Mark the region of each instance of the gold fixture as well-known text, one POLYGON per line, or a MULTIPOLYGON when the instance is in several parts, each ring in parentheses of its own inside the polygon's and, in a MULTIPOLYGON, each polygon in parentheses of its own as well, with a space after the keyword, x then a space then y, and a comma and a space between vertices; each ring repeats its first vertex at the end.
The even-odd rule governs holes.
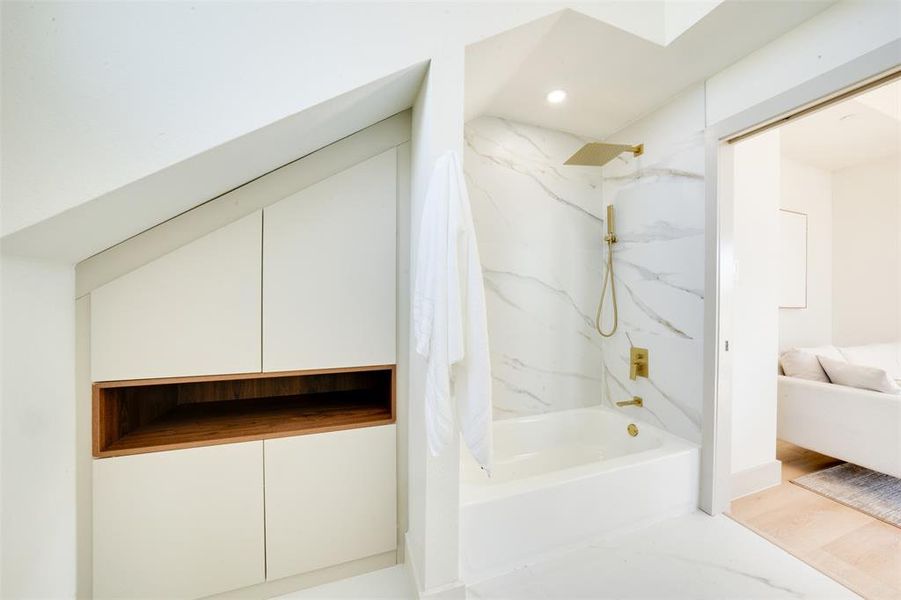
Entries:
POLYGON ((606 215, 607 235, 603 238, 607 246, 606 259, 606 266, 601 293, 596 313, 595 326, 599 334, 604 337, 611 337, 616 331, 618 324, 618 311, 613 274, 612 249, 613 244, 617 242, 614 227, 614 208, 612 204, 607 206, 606 211, 606 215), (611 297, 613 305, 613 323, 611 329, 605 332, 601 324, 601 316, 608 282, 611 290, 611 297))
POLYGON ((631 380, 635 380, 639 377, 649 377, 649 353, 647 349, 633 346, 630 351, 630 371, 629 376, 631 380))
POLYGON ((617 239, 616 238, 614 224, 614 208, 612 204, 607 206, 606 211, 606 216, 607 234, 604 238, 605 242, 612 243, 616 243, 617 239))
POLYGON ((627 427, 627 431, 629 435, 633 437, 637 436, 639 432, 638 428, 634 423, 630 423, 627 427))
POLYGON ((638 396, 633 396, 632 400, 624 401, 619 401, 615 404, 620 407, 628 406, 632 406, 643 407, 643 399, 638 396))
POLYGON ((585 145, 568 159, 564 164, 568 165, 591 166, 603 166, 624 152, 630 152, 635 157, 642 156, 644 149, 643 144, 634 145, 624 144, 613 144, 592 142, 585 145))
MULTIPOLYGON (((607 216, 607 233, 604 240, 607 245, 607 259, 601 294, 596 315, 595 326, 599 334, 604 337, 610 337, 616 332, 618 325, 618 310, 613 272, 612 246, 617 240, 614 228, 614 210, 612 205, 608 205, 606 210, 607 216), (609 331, 604 331, 601 322, 601 315, 604 304, 604 299, 608 283, 610 288, 613 308, 613 322, 609 331)), ((635 157, 641 156, 644 151, 644 145, 614 144, 592 142, 585 145, 565 161, 564 165, 597 166, 603 166, 624 152, 630 152, 635 157)))

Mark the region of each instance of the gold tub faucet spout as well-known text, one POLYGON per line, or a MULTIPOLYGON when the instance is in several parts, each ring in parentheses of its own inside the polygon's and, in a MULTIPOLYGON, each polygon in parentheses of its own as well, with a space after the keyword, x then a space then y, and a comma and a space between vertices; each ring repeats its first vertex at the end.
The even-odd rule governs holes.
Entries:
POLYGON ((623 401, 619 401, 615 404, 620 407, 628 406, 632 406, 643 407, 643 399, 637 396, 633 396, 632 400, 623 401))

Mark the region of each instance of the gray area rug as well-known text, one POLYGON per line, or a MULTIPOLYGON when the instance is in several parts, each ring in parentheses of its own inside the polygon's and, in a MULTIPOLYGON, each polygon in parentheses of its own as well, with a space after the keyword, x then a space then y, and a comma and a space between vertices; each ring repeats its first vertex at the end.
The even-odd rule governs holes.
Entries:
POLYGON ((817 472, 808 474, 792 480, 793 483, 840 503, 901 528, 901 479, 848 463, 844 463, 817 472))

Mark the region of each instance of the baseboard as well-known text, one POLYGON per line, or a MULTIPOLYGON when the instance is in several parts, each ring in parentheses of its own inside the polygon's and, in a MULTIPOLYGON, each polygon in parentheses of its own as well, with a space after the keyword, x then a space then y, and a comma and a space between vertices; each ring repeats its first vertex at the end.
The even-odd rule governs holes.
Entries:
POLYGON ((409 531, 405 535, 405 544, 404 542, 406 560, 405 565, 410 582, 411 587, 414 591, 418 600, 466 600, 466 585, 461 581, 456 581, 449 584, 425 590, 421 587, 421 572, 420 568, 416 563, 414 547, 410 542, 409 535, 409 531))
POLYGON ((397 563, 397 551, 390 551, 321 569, 258 584, 207 597, 207 600, 259 600, 280 596, 308 588, 317 586, 393 566, 397 563))
POLYGON ((730 498, 733 500, 780 484, 782 480, 781 471, 781 461, 776 460, 738 472, 731 475, 730 486, 730 498))

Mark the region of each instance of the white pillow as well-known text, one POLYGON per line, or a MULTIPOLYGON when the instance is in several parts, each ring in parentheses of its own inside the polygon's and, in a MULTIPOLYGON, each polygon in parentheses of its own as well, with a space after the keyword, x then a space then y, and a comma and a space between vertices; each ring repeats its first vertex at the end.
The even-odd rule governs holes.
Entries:
POLYGON ((780 357, 779 362, 786 376, 803 379, 828 383, 829 379, 816 356, 807 352, 798 349, 794 349, 783 353, 780 357))
POLYGON ((847 360, 842 354, 838 348, 832 345, 806 348, 797 348, 800 350, 816 356, 824 356, 831 359, 839 361, 846 362, 847 360))
POLYGON ((894 343, 877 343, 865 345, 838 348, 847 362, 859 365, 865 365, 882 369, 895 379, 901 378, 901 369, 899 365, 898 346, 894 343))
POLYGON ((861 365, 856 365, 841 361, 837 361, 824 356, 817 356, 819 361, 832 383, 841 385, 893 394, 901 394, 901 387, 882 369, 861 365))

